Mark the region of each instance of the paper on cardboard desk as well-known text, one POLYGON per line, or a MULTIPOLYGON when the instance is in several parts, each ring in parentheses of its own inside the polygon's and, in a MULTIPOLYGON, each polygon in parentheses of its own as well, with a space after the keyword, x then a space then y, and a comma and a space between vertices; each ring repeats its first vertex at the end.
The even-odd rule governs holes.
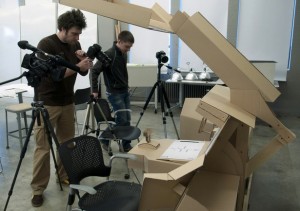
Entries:
POLYGON ((205 143, 204 141, 184 140, 176 140, 170 145, 160 157, 159 159, 168 160, 177 160, 188 161, 193 160, 197 158, 205 143))

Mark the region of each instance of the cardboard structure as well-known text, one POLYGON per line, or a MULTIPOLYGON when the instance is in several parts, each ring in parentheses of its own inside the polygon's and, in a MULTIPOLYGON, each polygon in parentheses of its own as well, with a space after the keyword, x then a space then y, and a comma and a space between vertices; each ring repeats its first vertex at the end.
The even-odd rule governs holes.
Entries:
MULTIPOLYGON (((152 8, 147 8, 117 0, 106 1, 102 0, 60 0, 58 3, 77 8, 110 18, 142 27, 176 34, 183 41, 202 59, 227 86, 216 86, 212 89, 198 102, 187 101, 183 107, 191 108, 200 115, 196 119, 187 112, 182 114, 182 121, 199 122, 200 129, 182 128, 180 135, 193 134, 199 138, 204 134, 198 134, 198 131, 210 133, 209 124, 222 129, 207 152, 196 159, 167 172, 157 173, 146 173, 144 179, 140 210, 242 210, 246 182, 249 175, 279 149, 295 139, 295 135, 279 121, 265 102, 275 102, 280 93, 268 79, 235 48, 198 12, 190 16, 183 12, 178 11, 174 16, 169 14, 156 3, 152 8), (254 127, 256 118, 261 119, 272 127, 277 133, 268 145, 251 158, 248 157, 249 132, 254 127), (214 186, 219 179, 225 182, 214 186), (203 127, 204 122, 207 127, 203 127)), ((154 163, 158 166, 162 164, 154 163)))

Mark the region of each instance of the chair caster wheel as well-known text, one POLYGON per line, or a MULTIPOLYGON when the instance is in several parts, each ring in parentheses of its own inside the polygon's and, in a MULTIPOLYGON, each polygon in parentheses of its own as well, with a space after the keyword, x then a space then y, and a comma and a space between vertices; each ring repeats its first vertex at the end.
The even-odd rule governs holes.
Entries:
POLYGON ((130 177, 130 175, 129 174, 125 174, 124 177, 125 179, 129 179, 130 177))

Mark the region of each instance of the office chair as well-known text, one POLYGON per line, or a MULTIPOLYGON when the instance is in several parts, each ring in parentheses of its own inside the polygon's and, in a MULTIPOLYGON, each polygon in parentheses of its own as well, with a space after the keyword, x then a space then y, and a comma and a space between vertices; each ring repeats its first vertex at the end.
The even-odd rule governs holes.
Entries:
POLYGON ((87 109, 87 103, 90 99, 91 92, 91 88, 89 87, 87 88, 81 89, 77 89, 75 92, 74 96, 75 112, 75 124, 76 122, 77 130, 77 131, 79 135, 79 124, 77 118, 77 111, 82 110, 83 110, 87 109))
POLYGON ((113 140, 117 142, 120 150, 122 152, 124 152, 123 145, 122 147, 121 141, 124 140, 133 140, 138 139, 142 131, 138 128, 133 126, 116 126, 115 120, 116 114, 117 116, 119 112, 131 112, 131 110, 129 109, 122 109, 114 112, 114 115, 112 115, 112 110, 109 105, 107 100, 101 98, 97 100, 97 104, 94 107, 94 113, 96 121, 98 126, 96 132, 97 137, 98 136, 99 140, 109 140, 108 153, 110 156, 113 154, 111 148, 111 141, 113 140), (101 129, 102 124, 106 125, 106 129, 102 130, 101 129), (99 109, 97 105, 98 104, 101 110, 101 112, 99 109))
POLYGON ((141 191, 141 185, 131 182, 109 180, 113 159, 117 158, 130 159, 134 159, 134 155, 122 154, 112 156, 108 166, 105 165, 102 152, 101 146, 98 139, 96 137, 88 136, 78 136, 62 144, 59 148, 59 154, 63 165, 69 178, 70 183, 70 187, 68 201, 67 210, 72 210, 72 205, 75 199, 75 194, 79 197, 78 205, 81 210, 86 210, 90 211, 97 210, 106 211, 104 210, 115 211, 123 210, 121 211, 133 211, 138 210, 139 202, 141 191), (107 177, 107 180, 93 187, 84 185, 80 185, 81 180, 89 176, 107 177), (83 191, 85 192, 81 197, 80 192, 83 191))

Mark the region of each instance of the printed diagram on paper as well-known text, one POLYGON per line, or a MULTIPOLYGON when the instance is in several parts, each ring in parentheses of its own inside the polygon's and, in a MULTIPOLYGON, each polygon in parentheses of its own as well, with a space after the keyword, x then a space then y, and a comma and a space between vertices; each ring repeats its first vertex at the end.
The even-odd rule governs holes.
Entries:
POLYGON ((160 157, 160 159, 167 160, 191 160, 196 159, 204 145, 205 142, 203 141, 180 140, 177 140, 172 143, 160 157))

